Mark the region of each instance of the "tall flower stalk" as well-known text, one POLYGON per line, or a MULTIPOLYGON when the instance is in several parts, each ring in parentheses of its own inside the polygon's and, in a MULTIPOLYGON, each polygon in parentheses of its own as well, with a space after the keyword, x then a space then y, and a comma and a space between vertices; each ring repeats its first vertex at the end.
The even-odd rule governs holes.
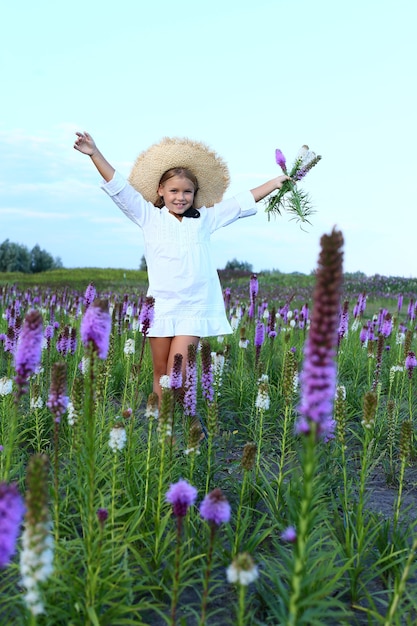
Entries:
POLYGON ((231 511, 230 505, 220 488, 216 488, 205 496, 199 508, 201 517, 208 522, 210 530, 205 573, 203 581, 203 591, 200 620, 199 622, 200 626, 205 626, 206 620, 207 609, 210 577, 213 563, 213 558, 214 546, 217 529, 222 523, 226 523, 230 521, 231 511))
POLYGON ((296 432, 303 436, 302 472, 303 470, 302 493, 297 528, 297 537, 294 546, 294 557, 288 603, 288 626, 297 626, 304 610, 303 603, 302 585, 307 565, 308 553, 308 540, 317 511, 314 505, 314 484, 317 464, 316 447, 319 440, 332 438, 335 424, 332 416, 336 382, 336 364, 335 360, 342 284, 342 255, 343 237, 339 231, 333 230, 330 235, 323 235, 320 242, 321 246, 316 277, 316 283, 313 295, 313 308, 311 324, 305 347, 303 368, 300 379, 301 385, 301 399, 299 407, 299 415, 296 425, 296 432))
POLYGON ((43 597, 43 584, 49 579, 53 572, 54 544, 48 506, 48 471, 49 461, 46 455, 36 455, 31 457, 28 464, 26 480, 27 488, 25 501, 26 505, 25 524, 22 536, 22 549, 20 557, 21 584, 25 589, 24 599, 31 616, 31 624, 35 624, 37 615, 45 612, 43 597))
POLYGON ((146 458, 145 481, 144 507, 144 511, 146 511, 148 505, 149 495, 150 471, 151 463, 152 441, 152 435, 154 422, 158 419, 159 414, 158 401, 158 395, 153 391, 148 397, 145 415, 148 419, 147 455, 146 458))
POLYGON ((236 518, 236 527, 234 537, 234 543, 232 552, 232 556, 236 556, 239 550, 240 543, 241 539, 240 535, 240 531, 242 523, 242 516, 244 504, 247 497, 247 492, 250 474, 255 464, 257 448, 256 444, 252 442, 248 442, 244 447, 242 456, 241 465, 243 472, 243 476, 240 493, 238 508, 236 518))
POLYGON ((190 506, 194 503, 197 496, 197 489, 183 479, 171 485, 166 494, 166 501, 172 504, 173 515, 176 519, 176 538, 175 561, 173 584, 171 600, 171 626, 176 626, 176 614, 181 578, 182 533, 183 520, 190 506))
POLYGON ((52 371, 50 392, 47 405, 53 415, 54 429, 54 460, 53 464, 54 480, 54 521, 55 541, 58 542, 59 538, 59 504, 60 500, 59 489, 59 426, 61 419, 67 408, 69 400, 66 389, 66 364, 62 362, 58 362, 53 365, 52 371))
POLYGON ((7 481, 9 477, 16 442, 18 419, 18 405, 23 395, 27 393, 29 384, 30 377, 34 375, 41 362, 43 338, 43 322, 41 313, 36 310, 30 310, 26 315, 23 324, 17 343, 14 358, 14 363, 16 375, 14 381, 16 386, 15 397, 15 404, 14 409, 10 418, 10 425, 7 438, 5 442, 5 454, 3 478, 7 481))
POLYGON ((109 348, 111 325, 111 319, 108 309, 108 302, 104 300, 94 300, 85 313, 81 323, 81 337, 85 350, 85 355, 89 365, 85 383, 84 408, 84 421, 85 431, 83 439, 83 449, 80 455, 80 466, 79 476, 82 481, 81 492, 85 493, 84 506, 81 511, 84 516, 83 530, 86 547, 86 567, 87 571, 86 586, 86 597, 87 611, 94 606, 95 601, 96 585, 94 563, 94 550, 96 515, 95 499, 96 487, 96 407, 95 398, 97 359, 106 359, 109 348))

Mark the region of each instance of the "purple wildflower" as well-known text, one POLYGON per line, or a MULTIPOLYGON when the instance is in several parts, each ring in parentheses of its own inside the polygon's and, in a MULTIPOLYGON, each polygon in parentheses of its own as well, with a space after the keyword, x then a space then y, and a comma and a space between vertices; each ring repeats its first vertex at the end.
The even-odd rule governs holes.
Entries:
POLYGON ((47 343, 47 346, 48 350, 50 349, 51 341, 54 335, 54 330, 55 332, 54 326, 50 324, 48 324, 45 329, 44 335, 47 343))
POLYGON ((363 326, 360 332, 360 340, 362 345, 366 343, 368 339, 368 335, 369 333, 368 328, 367 326, 363 326))
POLYGON ((207 521, 217 525, 218 527, 221 523, 225 523, 229 522, 231 514, 231 508, 227 499, 219 488, 215 488, 213 491, 207 494, 200 505, 200 516, 207 521))
POLYGON ((290 543, 295 543, 297 539, 297 535, 296 530, 294 526, 288 526, 281 534, 281 540, 290 543))
POLYGON ((4 568, 9 564, 12 557, 15 552, 16 543, 23 517, 25 510, 24 502, 15 484, 0 483, 0 568, 4 568))
POLYGON ((195 502, 197 495, 197 489, 186 481, 181 479, 178 482, 171 485, 166 494, 166 501, 172 504, 173 510, 173 515, 176 517, 184 517, 186 514, 189 507, 195 502))
POLYGON ((61 362, 57 362, 53 364, 52 373, 52 377, 50 391, 47 403, 47 406, 51 411, 54 416, 54 422, 59 423, 63 414, 66 412, 69 401, 69 398, 66 394, 66 364, 61 362))
POLYGON ((399 294, 397 302, 397 311, 400 312, 402 308, 403 304, 403 295, 401 294, 399 294))
POLYGON ((264 341, 265 337, 265 327, 262 321, 258 321, 256 327, 254 340, 255 350, 255 359, 256 365, 259 361, 259 359, 262 345, 264 341))
POLYGON ((85 312, 96 298, 96 289, 93 283, 90 283, 87 287, 84 296, 84 298, 85 312))
POLYGON ((170 377, 170 385, 172 389, 180 389, 182 386, 182 364, 183 358, 182 354, 178 353, 174 355, 174 360, 172 369, 170 377))
POLYGON ((33 310, 26 314, 21 333, 19 337, 15 354, 15 367, 17 375, 15 379, 19 389, 19 395, 26 392, 27 385, 29 377, 35 372, 41 360, 43 337, 42 315, 39 311, 33 310))
POLYGON ((330 235, 323 235, 321 239, 321 249, 316 277, 316 284, 313 297, 314 309, 309 334, 305 345, 304 364, 300 378, 301 392, 301 400, 299 408, 300 417, 296 425, 296 432, 305 433, 307 426, 310 431, 313 422, 316 426, 317 435, 327 439, 333 436, 335 423, 332 417, 333 405, 336 388, 336 365, 335 360, 341 289, 343 276, 342 267, 343 254, 341 250, 343 243, 343 235, 334 229, 330 235))
POLYGON ((152 325, 154 318, 154 307, 155 301, 153 297, 147 296, 142 306, 140 312, 140 316, 139 320, 141 324, 141 331, 144 336, 146 336, 149 330, 152 325))
POLYGON ((386 313, 386 314, 383 320, 381 328, 381 332, 385 338, 389 337, 392 331, 393 327, 393 321, 392 316, 390 313, 386 313))
POLYGON ((213 372, 211 354, 211 348, 209 343, 207 340, 203 340, 201 344, 202 379, 201 377, 202 392, 204 397, 208 402, 212 402, 214 397, 213 378, 213 372))
POLYGON ((409 351, 405 360, 405 366, 408 373, 409 378, 411 379, 414 368, 417 366, 417 359, 415 354, 413 351, 409 351))
POLYGON ((108 510, 105 508, 99 508, 96 513, 97 514, 97 518, 101 527, 103 527, 108 518, 108 510))
POLYGON ((196 347, 192 343, 188 347, 185 378, 184 411, 185 415, 190 416, 195 416, 197 403, 197 374, 196 351, 196 347))
POLYGON ((276 163, 280 166, 282 170, 285 174, 287 173, 286 166, 286 159, 284 155, 280 149, 276 149, 275 153, 275 157, 276 163))
POLYGON ((83 317, 81 324, 81 338, 85 347, 88 347, 91 343, 94 349, 97 353, 99 358, 106 359, 108 352, 111 327, 111 318, 108 309, 108 303, 104 300, 95 300, 88 308, 83 317))
POLYGON ((411 298, 408 307, 408 319, 411 321, 415 319, 415 313, 414 300, 412 299, 411 298))
POLYGON ((255 298, 258 294, 259 287, 257 275, 256 274, 252 274, 250 280, 250 296, 251 300, 255 298))

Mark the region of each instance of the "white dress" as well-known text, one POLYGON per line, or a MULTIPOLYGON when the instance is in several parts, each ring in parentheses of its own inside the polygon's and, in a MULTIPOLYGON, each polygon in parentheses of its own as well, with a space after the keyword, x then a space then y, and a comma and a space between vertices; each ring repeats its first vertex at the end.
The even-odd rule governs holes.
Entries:
POLYGON ((147 265, 149 286, 147 295, 155 298, 155 318, 147 336, 154 337, 169 337, 181 335, 203 337, 231 334, 232 330, 226 316, 222 291, 217 271, 211 259, 210 236, 214 231, 243 217, 254 215, 257 211, 255 200, 250 190, 210 207, 199 208, 200 218, 184 218, 180 221, 171 214, 166 207, 158 208, 143 198, 117 171, 112 180, 102 185, 103 189, 126 215, 142 229, 145 243, 145 257, 147 265))

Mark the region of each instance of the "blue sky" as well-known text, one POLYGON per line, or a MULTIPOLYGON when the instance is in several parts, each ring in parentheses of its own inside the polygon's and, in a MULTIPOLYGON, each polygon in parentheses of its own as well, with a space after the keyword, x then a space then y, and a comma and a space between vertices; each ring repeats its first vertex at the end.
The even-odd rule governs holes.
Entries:
POLYGON ((109 267, 138 268, 143 251, 141 230, 123 216, 99 187, 100 180, 89 159, 72 149, 75 130, 88 130, 111 163, 126 177, 138 153, 164 136, 185 136, 206 142, 228 162, 232 179, 227 195, 256 186, 278 174, 274 148, 281 148, 290 163, 303 143, 324 157, 300 185, 310 194, 317 211, 305 232, 285 214, 268 222, 262 202, 256 215, 213 234, 213 258, 220 269, 232 258, 252 263, 254 270, 272 269, 309 273, 316 268, 320 237, 336 226, 345 236, 345 271, 387 275, 417 276, 415 182, 417 167, 417 131, 416 40, 417 4, 414 0, 288 1, 274 0, 235 0, 139 2, 135 0, 54 2, 25 0, 2 7, 0 137, 0 242, 7 238, 30 248, 37 244, 62 260, 65 267, 109 267))

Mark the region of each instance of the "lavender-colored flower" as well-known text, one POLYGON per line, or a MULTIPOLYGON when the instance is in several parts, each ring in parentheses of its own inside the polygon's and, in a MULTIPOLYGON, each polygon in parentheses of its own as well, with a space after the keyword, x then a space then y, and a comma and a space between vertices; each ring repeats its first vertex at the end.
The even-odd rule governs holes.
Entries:
POLYGON ((11 559, 15 552, 16 544, 17 539, 25 510, 24 502, 15 484, 0 483, 0 568, 4 568, 9 564, 11 559))
POLYGON ((15 354, 15 363, 16 375, 15 380, 19 389, 19 395, 26 392, 29 377, 35 372, 40 363, 41 359, 43 339, 43 333, 42 316, 40 312, 36 310, 32 310, 26 314, 21 333, 19 337, 15 354))
POLYGON ((227 499, 219 488, 213 489, 213 491, 206 495, 200 505, 200 514, 203 519, 219 526, 220 524, 229 522, 231 515, 231 508, 227 499))
POLYGON ((258 363, 260 355, 262 345, 264 341, 265 337, 265 326, 262 321, 258 321, 256 327, 254 340, 255 348, 255 362, 258 363))
POLYGON ((330 235, 324 235, 321 239, 321 249, 316 277, 316 284, 313 296, 314 309, 309 334, 306 342, 304 356, 304 364, 300 379, 301 387, 301 401, 299 407, 300 416, 296 425, 296 432, 305 434, 306 428, 310 431, 314 422, 317 435, 327 439, 332 437, 335 425, 332 415, 336 386, 336 365, 335 361, 341 290, 343 274, 342 267, 343 254, 341 250, 343 243, 343 235, 334 229, 330 235))
POLYGON ((415 314, 415 312, 414 299, 410 299, 410 301, 408 307, 408 319, 411 321, 415 319, 416 312, 415 314))
POLYGON ((265 335, 265 326, 263 322, 259 321, 258 320, 256 327, 254 340, 254 344, 256 348, 260 348, 262 345, 264 341, 265 335))
POLYGON ((281 534, 281 540, 290 543, 295 543, 297 539, 297 535, 296 530, 294 526, 288 526, 281 534))
POLYGON ((152 325, 154 318, 154 311, 155 299, 151 296, 147 296, 141 308, 139 320, 141 324, 141 331, 144 336, 146 336, 149 330, 152 325))
POLYGON ((56 362, 53 366, 52 371, 50 392, 48 397, 47 406, 51 411, 54 416, 54 422, 59 423, 63 414, 66 412, 69 400, 69 398, 66 394, 66 364, 61 362, 56 362))
POLYGON ((182 386, 182 364, 183 358, 182 354, 178 353, 174 355, 174 360, 172 370, 170 376, 170 385, 172 389, 180 389, 182 386))
POLYGON ((413 351, 409 351, 405 360, 405 366, 408 373, 409 378, 411 378, 414 369, 417 365, 417 359, 415 354, 413 351))
POLYGON ((85 347, 88 347, 91 343, 94 349, 97 353, 99 358, 106 359, 108 352, 111 327, 111 318, 108 309, 108 303, 104 300, 95 300, 88 308, 83 317, 81 324, 81 338, 85 347))
POLYGON ((251 300, 254 300, 258 294, 259 287, 257 275, 256 274, 252 274, 250 280, 250 296, 251 300))
POLYGON ((197 489, 186 481, 181 479, 178 482, 171 485, 166 494, 166 501, 172 504, 173 510, 173 515, 177 517, 184 517, 186 514, 189 507, 195 502, 197 495, 197 489))
POLYGON ((195 416, 197 403, 197 373, 196 352, 196 348, 192 343, 188 347, 184 388, 185 386, 184 401, 183 400, 185 416, 195 416))
POLYGON ((280 149, 276 149, 275 153, 275 157, 276 163, 280 166, 282 170, 285 174, 287 173, 286 166, 286 159, 284 155, 280 149))
POLYGON ((204 397, 208 402, 212 402, 214 397, 213 378, 213 373, 211 357, 211 348, 209 343, 207 340, 203 340, 201 344, 202 377, 201 381, 202 387, 202 392, 204 397))
POLYGON ((397 311, 400 312, 402 308, 403 304, 403 295, 401 294, 399 294, 397 302, 397 311))
POLYGON ((93 283, 90 283, 87 287, 84 296, 84 303, 85 309, 86 311, 91 304, 92 304, 96 297, 96 289, 93 283))
POLYGON ((360 341, 362 345, 366 344, 366 343, 368 340, 368 334, 369 334, 367 326, 363 326, 360 332, 360 341))
POLYGON ((381 332, 384 337, 387 338, 389 337, 392 331, 393 327, 393 319, 390 313, 386 313, 386 314, 383 320, 380 333, 381 332))

